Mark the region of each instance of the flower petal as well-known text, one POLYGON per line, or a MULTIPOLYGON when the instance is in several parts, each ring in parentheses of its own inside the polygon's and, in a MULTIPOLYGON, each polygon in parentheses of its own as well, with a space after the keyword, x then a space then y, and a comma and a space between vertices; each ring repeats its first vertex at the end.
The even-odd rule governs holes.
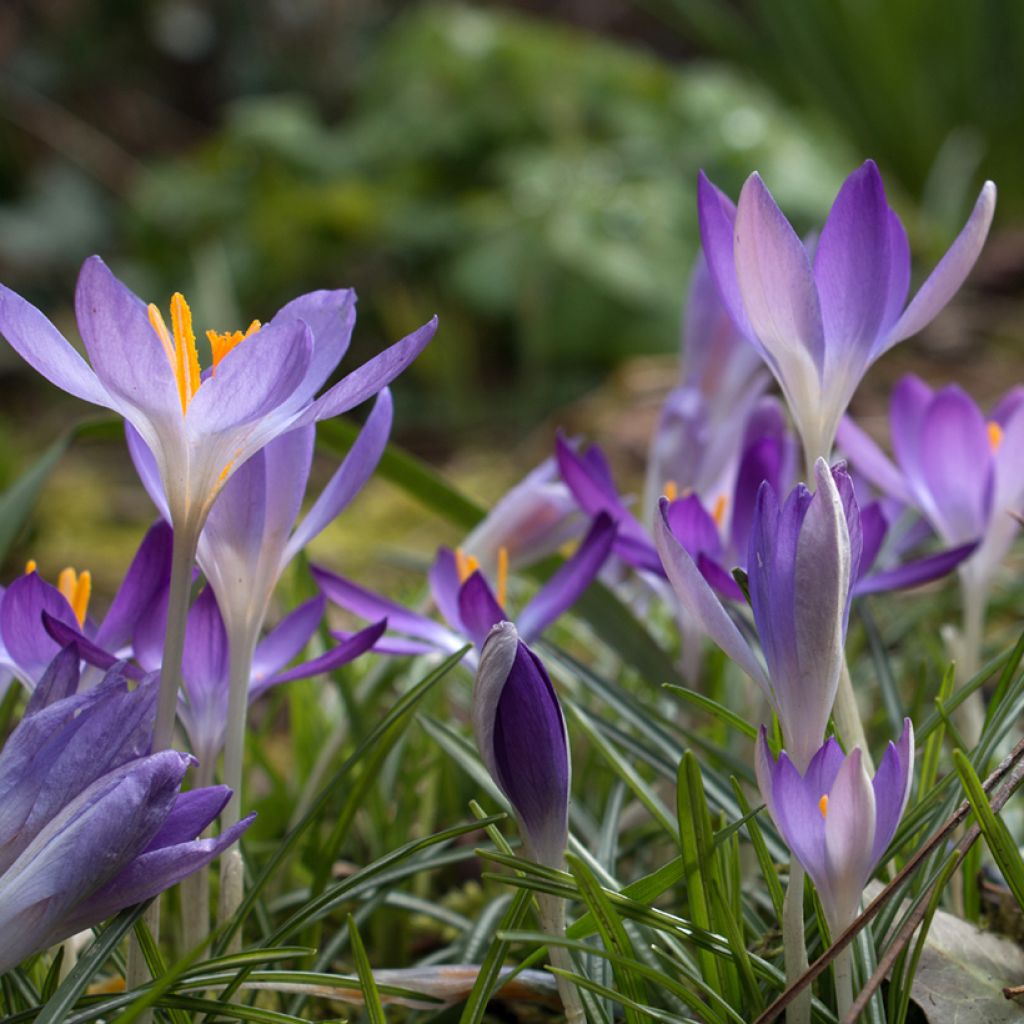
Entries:
POLYGON ((304 649, 323 619, 326 598, 321 594, 305 602, 290 612, 256 646, 252 663, 252 674, 256 680, 272 675, 281 669, 304 649))
POLYGON ((492 627, 503 621, 506 617, 503 609, 496 599, 482 574, 477 570, 472 573, 461 586, 458 596, 460 620, 466 634, 478 648, 482 646, 492 627))

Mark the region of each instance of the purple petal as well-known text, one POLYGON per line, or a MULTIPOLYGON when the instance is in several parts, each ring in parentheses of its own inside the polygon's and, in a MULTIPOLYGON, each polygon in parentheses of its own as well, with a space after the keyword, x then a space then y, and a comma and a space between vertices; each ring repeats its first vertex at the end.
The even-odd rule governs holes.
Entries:
POLYGON ((459 608, 459 593, 462 585, 455 555, 450 548, 440 547, 428 572, 428 578, 432 599, 449 627, 460 632, 463 628, 459 608))
POLYGON ((738 602, 744 602, 744 595, 742 590, 731 575, 722 564, 701 553, 696 558, 697 567, 709 584, 719 596, 727 600, 738 602))
POLYGON ((156 850, 194 840, 210 825, 223 809, 230 797, 232 791, 226 786, 210 786, 179 793, 169 814, 144 852, 156 850))
POLYGON ((131 423, 125 422, 126 440, 132 462, 146 492, 164 520, 170 522, 170 513, 158 465, 146 442, 131 423))
POLYGON ((302 417, 300 424, 333 417, 354 408, 386 387, 412 363, 433 337, 437 326, 436 316, 414 332, 377 355, 352 372, 331 388, 313 404, 309 412, 302 417))
MULTIPOLYGON (((439 645, 417 641, 395 636, 384 636, 374 644, 373 651, 377 653, 399 656, 418 656, 438 653, 439 645)), ((344 642, 352 638, 355 634, 349 632, 332 630, 331 634, 334 638, 344 642)), ((454 643, 442 649, 453 651, 458 650, 462 643, 454 643)))
POLYGON ((940 312, 960 287, 972 269, 986 240, 994 213, 996 197, 996 186, 989 180, 983 187, 970 216, 957 238, 918 291, 879 349, 879 353, 901 340, 919 332, 940 312))
POLYGON ((577 550, 556 572, 527 604, 518 617, 518 628, 525 643, 539 635, 578 599, 603 566, 612 549, 617 529, 610 516, 601 512, 595 519, 577 550))
POLYGON ((824 334, 818 296, 806 250, 759 177, 754 173, 745 183, 738 203, 735 230, 736 276, 745 309, 754 333, 776 362, 783 378, 790 380, 794 366, 802 366, 801 373, 820 375, 824 364, 824 334))
POLYGON ((323 619, 325 604, 324 595, 318 595, 293 610, 257 644, 252 661, 252 673, 255 679, 259 679, 273 675, 295 658, 306 646, 323 619))
POLYGON ((62 648, 44 672, 33 692, 24 710, 23 717, 27 718, 49 706, 72 695, 77 691, 80 680, 80 655, 76 644, 70 643, 62 648))
POLYGON ((915 739, 912 724, 908 717, 904 722, 904 728, 897 744, 889 743, 874 778, 873 783, 876 805, 876 825, 871 856, 872 870, 878 863, 892 840, 909 799, 913 774, 914 751, 915 739))
POLYGON ((189 609, 186 627, 186 640, 181 674, 191 703, 202 706, 209 700, 211 691, 223 690, 229 677, 229 660, 227 632, 212 588, 206 586, 189 609))
POLYGON ((872 573, 858 580, 853 590, 854 596, 860 597, 867 594, 906 589, 925 584, 945 576, 973 554, 978 549, 978 541, 944 550, 929 556, 902 564, 891 569, 872 573))
POLYGON ((880 503, 876 501, 860 507, 860 521, 862 541, 862 551, 856 576, 858 585, 874 565, 888 532, 888 524, 880 503))
POLYGON ((35 571, 19 577, 7 588, 0 606, 0 636, 22 679, 33 685, 64 644, 56 642, 46 630, 42 618, 44 611, 78 631, 78 623, 74 613, 64 596, 53 586, 41 579, 35 571))
POLYGON ((481 647, 492 627, 506 619, 504 611, 497 601, 482 574, 478 570, 471 573, 460 589, 459 594, 459 612, 464 631, 476 646, 481 647))
POLYGON ((97 255, 86 260, 79 275, 75 298, 75 306, 78 325, 95 374, 110 393, 150 416, 163 420, 181 419, 181 405, 176 379, 169 359, 157 334, 149 320, 146 304, 114 276, 97 255))
POLYGON ((339 515, 372 475, 386 447, 391 428, 393 405, 389 390, 385 388, 379 394, 370 415, 345 459, 294 533, 287 546, 284 558, 286 563, 339 515))
POLYGON ((332 671, 341 666, 349 663, 368 651, 373 650, 387 628, 387 620, 382 620, 347 638, 343 643, 319 656, 285 671, 277 673, 265 679, 253 681, 250 686, 249 695, 250 702, 255 700, 271 687, 283 683, 299 679, 304 679, 332 671))
POLYGON ((564 720, 554 688, 540 659, 520 640, 513 624, 503 622, 492 631, 483 647, 473 695, 473 723, 477 744, 487 768, 516 811, 532 854, 545 865, 561 866, 567 839, 570 772, 568 742, 564 720))
POLYGON ((718 526, 696 495, 691 495, 670 502, 666 510, 665 518, 673 535, 694 559, 702 552, 716 559, 722 554, 722 545, 718 526))
POLYGON ((850 361, 866 366, 886 312, 892 273, 890 213, 881 177, 874 162, 869 160, 847 178, 838 194, 821 233, 814 255, 814 278, 820 303, 828 363, 840 365, 850 361))
POLYGON ((115 405, 95 374, 72 346, 40 311, 8 288, 0 284, 0 332, 16 352, 40 374, 61 389, 85 401, 109 408, 115 405))
MULTIPOLYGON (((884 344, 905 306, 910 283, 911 269, 910 249, 907 234, 897 214, 891 208, 888 213, 889 227, 889 285, 886 306, 879 332, 879 340, 884 344)), ((871 358, 878 356, 878 346, 877 342, 871 358)))
POLYGON ((655 519, 655 542, 669 580, 680 603, 692 619, 699 624, 705 633, 762 688, 770 702, 774 702, 768 679, 750 647, 737 628, 690 556, 672 534, 665 517, 668 499, 662 499, 659 516, 655 519))
POLYGON ((169 526, 161 520, 150 527, 132 561, 103 622, 96 633, 95 642, 98 647, 116 651, 128 644, 134 631, 135 624, 142 610, 150 604, 169 583, 173 535, 169 526))
POLYGON ((312 358, 313 342, 308 325, 296 320, 282 324, 268 324, 230 351, 196 392, 189 405, 185 419, 191 429, 215 433, 254 422, 282 407, 293 408, 298 400, 290 401, 304 378, 312 358))
POLYGON ((43 611, 42 616, 44 627, 55 643, 63 647, 73 645, 82 659, 91 665, 105 670, 121 663, 123 672, 128 678, 139 679, 144 675, 142 669, 123 661, 116 656, 90 640, 77 627, 73 627, 43 611))
POLYGON ((912 501, 903 475, 875 442, 848 416, 844 416, 839 425, 837 433, 837 446, 853 465, 858 473, 887 495, 906 503, 912 501))

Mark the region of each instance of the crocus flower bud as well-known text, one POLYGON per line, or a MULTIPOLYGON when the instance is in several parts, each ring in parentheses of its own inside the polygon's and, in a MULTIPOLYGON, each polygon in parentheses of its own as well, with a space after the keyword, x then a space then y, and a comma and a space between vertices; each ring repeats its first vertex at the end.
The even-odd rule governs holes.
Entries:
POLYGON ((860 747, 845 755, 834 738, 830 738, 814 756, 802 774, 784 750, 776 761, 769 750, 763 726, 756 746, 756 769, 760 792, 781 835, 814 884, 834 938, 856 918, 863 891, 892 839, 909 798, 913 773, 914 735, 910 719, 905 719, 903 731, 897 744, 890 743, 872 781, 863 765, 860 747))
POLYGON ((561 868, 568 835, 568 806, 571 769, 565 721, 553 685, 540 659, 521 640, 514 624, 503 621, 492 628, 484 644, 474 687, 472 718, 477 745, 489 773, 510 802, 519 821, 530 853, 539 863, 561 868))

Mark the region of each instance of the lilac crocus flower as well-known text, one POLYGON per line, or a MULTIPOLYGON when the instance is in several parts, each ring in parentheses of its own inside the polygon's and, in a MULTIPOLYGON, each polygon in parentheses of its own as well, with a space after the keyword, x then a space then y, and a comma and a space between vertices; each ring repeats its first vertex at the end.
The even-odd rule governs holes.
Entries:
POLYGON ((119 281, 98 257, 89 258, 81 269, 75 300, 78 325, 90 360, 88 365, 41 312, 10 290, 0 286, 0 332, 24 359, 51 382, 76 397, 117 412, 136 429, 156 461, 174 530, 197 536, 212 503, 229 477, 275 436, 353 408, 381 390, 410 364, 432 337, 436 324, 433 320, 315 397, 347 350, 355 318, 355 294, 350 290, 312 292, 288 303, 264 327, 254 321, 247 333, 209 334, 214 366, 200 370, 189 308, 179 293, 172 298, 170 331, 156 305, 148 306, 119 281))
POLYGON ((67 568, 62 574, 57 588, 42 578, 34 568, 13 582, 0 596, 0 664, 12 673, 31 691, 48 664, 66 643, 75 638, 81 649, 94 646, 110 655, 101 667, 108 667, 129 651, 132 636, 140 618, 165 589, 169 580, 172 539, 170 529, 165 523, 156 523, 146 534, 104 618, 97 623, 89 614, 88 572, 77 574, 67 568), (56 639, 57 626, 65 627, 56 639))
POLYGON ((890 743, 872 781, 863 765, 860 747, 845 755, 834 738, 828 738, 802 771, 783 749, 777 761, 771 754, 763 726, 756 745, 756 771, 761 795, 785 842, 814 883, 833 937, 838 936, 857 916, 863 891, 893 838, 909 798, 913 774, 914 734, 910 720, 905 718, 903 731, 897 744, 890 743))
POLYGON ((781 507, 770 484, 761 484, 754 514, 747 565, 752 609, 766 669, 741 633, 682 542, 673 533, 669 500, 663 499, 656 527, 656 543, 673 589, 689 617, 759 685, 780 720, 787 745, 798 767, 805 767, 821 743, 835 697, 841 671, 852 580, 856 575, 861 545, 859 518, 850 478, 841 466, 831 471, 822 459, 815 466, 817 489, 814 494, 798 484, 781 507))
POLYGON ((472 721, 477 745, 487 770, 512 805, 531 855, 541 864, 562 868, 568 836, 568 810, 571 768, 565 720, 554 687, 540 658, 522 641, 513 623, 501 622, 492 627, 484 642, 473 692, 472 721))
POLYGON ((752 341, 779 382, 802 440, 808 467, 817 457, 829 457, 839 420, 868 368, 893 345, 921 330, 941 311, 964 281, 978 257, 990 227, 995 205, 995 186, 987 181, 963 230, 909 304, 905 306, 910 276, 909 246, 903 225, 888 204, 876 164, 869 160, 845 179, 812 254, 790 226, 756 172, 746 180, 737 207, 701 173, 697 192, 703 249, 723 300, 738 329, 752 341))
POLYGON ((22 719, 0 754, 0 974, 11 969, 25 958, 158 893, 208 864, 249 826, 251 817, 215 839, 196 839, 227 801, 229 791, 222 786, 179 792, 185 772, 195 759, 171 750, 149 755, 156 698, 156 679, 149 678, 133 688, 117 668, 89 692, 77 693, 79 656, 72 646, 60 653, 39 682, 22 719))
MULTIPOLYGON (((476 561, 460 551, 441 548, 430 570, 429 581, 432 597, 446 624, 410 610, 320 567, 310 567, 319 587, 329 600, 363 619, 387 619, 389 628, 399 635, 387 635, 374 649, 395 654, 453 653, 469 640, 480 648, 492 626, 508 618, 504 607, 507 561, 497 580, 497 594, 493 591, 476 561)), ((608 515, 598 514, 575 552, 522 608, 517 617, 518 630, 526 641, 537 637, 578 599, 606 561, 615 540, 615 526, 608 515)), ((334 634, 343 639, 347 634, 334 634)))

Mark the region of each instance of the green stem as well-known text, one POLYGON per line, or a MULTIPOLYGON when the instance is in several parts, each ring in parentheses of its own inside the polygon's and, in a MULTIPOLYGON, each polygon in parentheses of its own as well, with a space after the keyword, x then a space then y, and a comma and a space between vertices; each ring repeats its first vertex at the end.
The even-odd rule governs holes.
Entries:
MULTIPOLYGON (((248 695, 255 644, 254 630, 237 631, 229 640, 229 694, 227 727, 223 773, 223 782, 233 791, 221 818, 222 829, 227 829, 241 819, 244 758, 248 707, 248 695)), ((222 925, 233 917, 243 899, 244 869, 240 851, 235 844, 222 854, 220 862, 220 874, 221 884, 218 920, 222 925)), ((236 932, 232 942, 240 949, 241 936, 236 932)))
MULTIPOLYGON (((552 936, 562 937, 565 933, 566 920, 564 900, 547 893, 538 893, 537 898, 541 924, 543 931, 552 936)), ((567 978, 556 974, 556 982, 566 1021, 570 1024, 586 1024, 585 1012, 576 986, 567 978)), ((548 953, 551 964, 560 970, 576 973, 576 968, 569 949, 553 943, 548 946, 548 953)))
MULTIPOLYGON (((782 920, 786 985, 790 986, 807 971, 808 963, 804 932, 803 901, 804 869, 794 858, 790 864, 789 879, 784 899, 782 920)), ((811 988, 806 988, 786 1006, 786 1024, 810 1024, 811 988)))

